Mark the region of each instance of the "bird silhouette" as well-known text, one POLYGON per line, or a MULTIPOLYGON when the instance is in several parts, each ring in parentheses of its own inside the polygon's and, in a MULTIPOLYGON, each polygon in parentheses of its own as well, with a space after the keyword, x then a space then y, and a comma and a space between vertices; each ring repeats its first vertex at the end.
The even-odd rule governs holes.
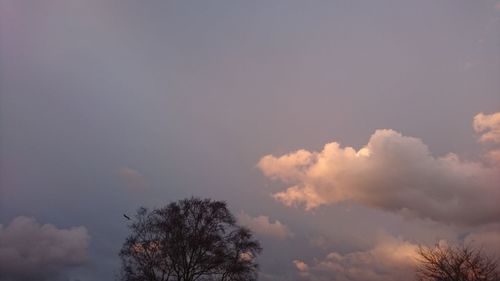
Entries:
POLYGON ((131 220, 131 218, 125 214, 122 215, 128 220, 131 220))

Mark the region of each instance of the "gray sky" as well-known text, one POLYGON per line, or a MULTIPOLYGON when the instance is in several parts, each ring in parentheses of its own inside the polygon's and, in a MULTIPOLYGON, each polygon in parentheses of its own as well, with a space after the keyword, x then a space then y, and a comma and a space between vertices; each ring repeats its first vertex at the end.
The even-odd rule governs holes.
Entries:
MULTIPOLYGON (((498 209, 472 205, 498 197, 500 187, 494 175, 500 165, 486 161, 484 155, 496 149, 498 141, 477 141, 484 131, 473 128, 473 117, 482 112, 492 118, 482 122, 493 132, 499 128, 493 114, 500 111, 500 2, 492 0, 348 1, 22 1, 0 0, 0 225, 0 261, 11 236, 30 227, 45 233, 41 225, 52 224, 51 234, 70 228, 79 243, 69 245, 89 255, 70 264, 55 259, 46 277, 85 281, 110 280, 119 269, 118 252, 127 232, 122 213, 132 214, 139 206, 154 207, 193 195, 228 201, 233 212, 253 223, 265 249, 260 259, 262 280, 387 280, 393 277, 369 275, 355 276, 332 270, 334 263, 345 269, 355 268, 360 255, 378 256, 384 246, 409 249, 414 244, 483 236, 500 245, 500 238, 490 234, 499 231, 498 209), (380 151, 380 157, 365 163, 334 156, 323 166, 310 159, 299 165, 297 159, 272 162, 265 168, 259 164, 267 154, 275 158, 301 149, 331 155, 322 148, 332 141, 359 151, 377 129, 392 129, 406 136, 420 139, 429 149, 427 157, 412 151, 417 142, 393 135, 380 137, 392 148, 402 143, 401 150, 377 150, 374 139, 372 151, 380 151), (335 177, 333 167, 377 167, 378 163, 390 163, 392 152, 405 163, 423 160, 432 171, 408 164, 407 174, 391 174, 390 180, 407 179, 393 186, 365 189, 361 183, 335 177), (289 203, 274 196, 292 186, 308 186, 321 203, 308 211, 299 197, 289 203), (434 199, 458 198, 458 208, 475 206, 478 211, 462 221, 455 216, 465 217, 453 208, 432 209, 434 199), (478 202, 468 202, 469 190, 447 188, 450 183, 463 182, 480 177, 478 202), (460 160, 454 163, 438 158, 454 152, 460 160), (287 177, 301 167, 312 174, 287 177), (342 200, 332 195, 345 183, 342 200), (330 252, 344 256, 341 263, 330 252), (457 178, 458 169, 465 178, 457 178)), ((13 271, 1 281, 32 280, 13 271)), ((358 175, 382 184, 386 178, 369 178, 365 169, 358 175)))

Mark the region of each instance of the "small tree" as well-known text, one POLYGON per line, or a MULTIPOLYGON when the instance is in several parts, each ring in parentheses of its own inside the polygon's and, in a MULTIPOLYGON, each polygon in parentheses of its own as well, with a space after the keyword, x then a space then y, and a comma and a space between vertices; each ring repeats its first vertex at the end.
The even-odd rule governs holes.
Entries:
POLYGON ((418 250, 419 260, 417 271, 418 280, 425 281, 500 281, 500 275, 497 268, 497 261, 486 255, 479 249, 474 249, 470 244, 458 246, 450 246, 437 244, 435 247, 424 247, 420 246, 418 250))
POLYGON ((150 211, 144 208, 139 209, 135 218, 130 226, 132 232, 122 247, 120 254, 122 262, 122 281, 194 281, 198 280, 243 281, 256 279, 257 264, 254 259, 262 251, 259 242, 253 238, 252 233, 247 229, 237 225, 234 217, 227 208, 225 202, 191 198, 172 203, 163 208, 150 211))

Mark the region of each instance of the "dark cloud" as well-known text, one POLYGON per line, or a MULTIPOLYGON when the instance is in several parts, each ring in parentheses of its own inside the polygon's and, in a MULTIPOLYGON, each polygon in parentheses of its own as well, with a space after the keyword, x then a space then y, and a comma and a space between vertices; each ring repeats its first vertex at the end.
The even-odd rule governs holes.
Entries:
POLYGON ((65 269, 77 266, 83 265, 87 259, 87 251, 89 244, 90 237, 86 228, 82 226, 65 229, 60 229, 50 224, 46 224, 42 225, 33 218, 21 216, 14 218, 10 224, 6 226, 0 225, 0 281, 41 281, 58 279, 65 269))

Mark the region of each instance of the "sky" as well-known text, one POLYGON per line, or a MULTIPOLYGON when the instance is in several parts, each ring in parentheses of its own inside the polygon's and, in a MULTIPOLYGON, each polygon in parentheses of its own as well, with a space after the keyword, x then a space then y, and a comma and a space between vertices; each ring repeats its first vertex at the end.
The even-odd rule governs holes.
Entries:
POLYGON ((500 34, 500 2, 496 0, 262 1, 26 1, 0 0, 0 281, 84 281, 113 280, 120 271, 118 252, 129 231, 123 213, 131 215, 141 206, 153 208, 191 196, 225 200, 240 223, 252 229, 265 250, 259 258, 259 280, 268 281, 396 281, 412 277, 416 245, 472 242, 500 255, 500 34))

